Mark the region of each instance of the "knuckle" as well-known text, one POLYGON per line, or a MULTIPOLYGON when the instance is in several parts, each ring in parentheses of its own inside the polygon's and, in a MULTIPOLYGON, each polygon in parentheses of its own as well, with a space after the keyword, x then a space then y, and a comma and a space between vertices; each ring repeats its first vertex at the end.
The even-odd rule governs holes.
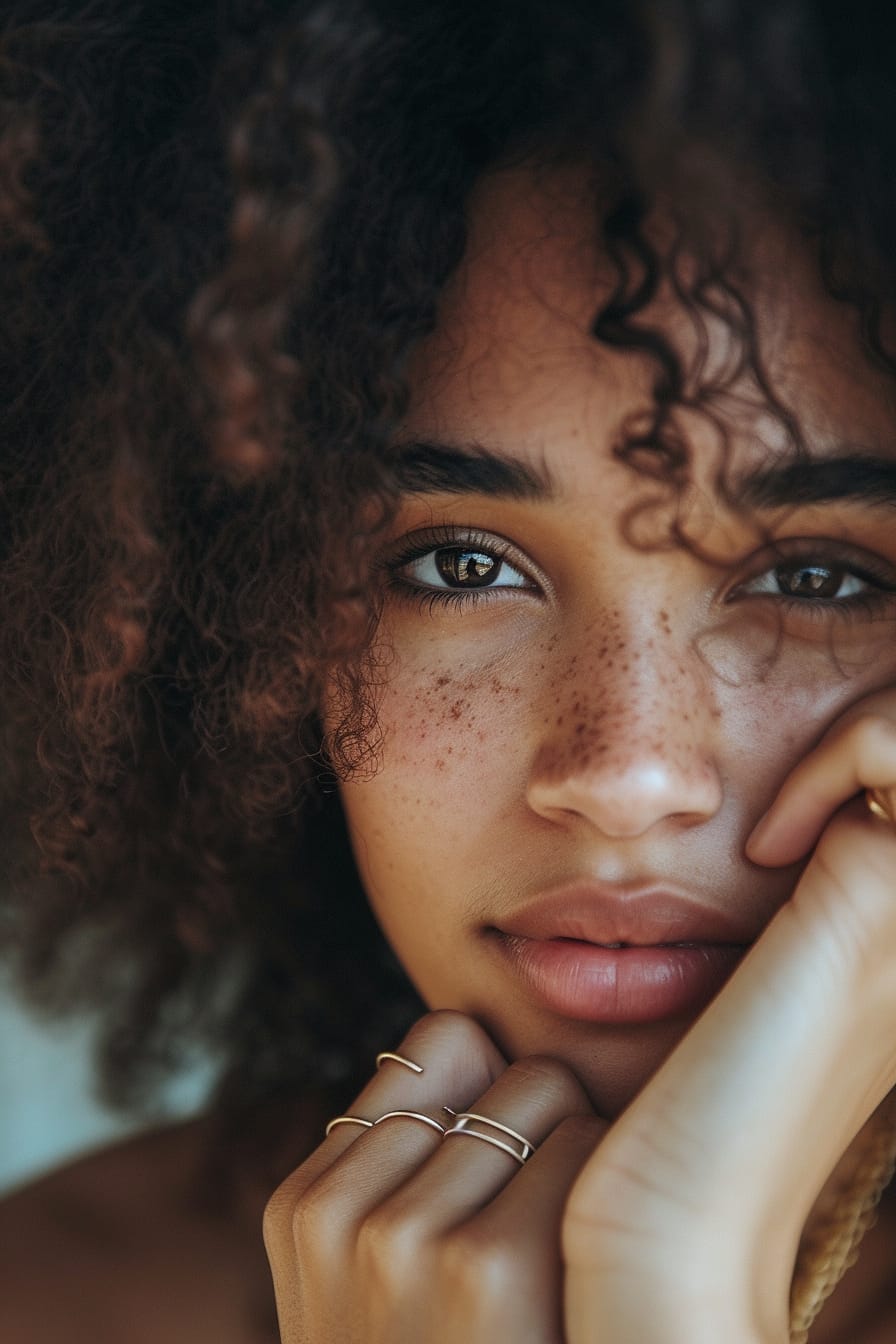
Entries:
POLYGON ((449 1009, 440 1009, 428 1013, 413 1026, 405 1039, 404 1044, 411 1046, 423 1043, 440 1045, 466 1052, 482 1052, 490 1043, 487 1033, 473 1019, 458 1011, 449 1009))
POLYGON ((294 1210, 304 1190, 304 1183, 301 1179, 302 1174, 301 1169, 290 1174, 273 1192, 268 1199, 263 1212, 262 1229, 265 1245, 270 1247, 291 1238, 294 1210))
POLYGON ((868 711, 859 715, 852 725, 852 732, 855 750, 860 761, 876 762, 880 757, 882 752, 888 753, 896 750, 896 724, 890 718, 868 711))
POLYGON ((474 1223, 466 1227, 452 1231, 443 1238, 440 1248, 440 1268, 443 1285, 447 1292, 467 1302, 484 1297, 490 1300, 510 1301, 520 1273, 520 1256, 511 1242, 479 1231, 474 1223))
POLYGON ((293 1199, 289 1210, 288 1227, 291 1240, 297 1254, 303 1259, 331 1255, 344 1236, 348 1221, 347 1212, 343 1203, 335 1199, 325 1183, 321 1182, 301 1192, 298 1197, 293 1199))
POLYGON ((269 1198, 264 1209, 262 1224, 262 1231, 264 1243, 268 1251, 282 1243, 290 1233, 293 1202, 286 1192, 284 1184, 277 1188, 269 1198))
POLYGON ((407 1282, 415 1262, 419 1259, 424 1242, 424 1232, 418 1220, 404 1210, 396 1208, 387 1203, 369 1212, 358 1229, 356 1245, 359 1260, 369 1280, 385 1289, 407 1282))
POLYGON ((458 1011, 443 1009, 429 1013, 415 1024, 402 1042, 401 1050, 416 1060, 436 1061, 447 1087, 459 1086, 464 1091, 472 1087, 471 1096, 486 1088, 499 1074, 504 1066, 493 1042, 483 1028, 470 1017, 458 1011))
POLYGON ((590 1106, 583 1088, 577 1077, 570 1067, 554 1057, 543 1055, 533 1055, 514 1062, 507 1070, 521 1079, 532 1091, 541 1096, 560 1099, 570 1112, 590 1111, 590 1106))

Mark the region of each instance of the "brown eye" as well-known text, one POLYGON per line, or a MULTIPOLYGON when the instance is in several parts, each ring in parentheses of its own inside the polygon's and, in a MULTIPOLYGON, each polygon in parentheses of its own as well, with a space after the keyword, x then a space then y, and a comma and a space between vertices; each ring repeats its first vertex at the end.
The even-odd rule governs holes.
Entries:
POLYGON ((796 564, 787 566, 780 566, 774 571, 780 592, 790 597, 805 597, 819 599, 831 599, 837 597, 840 593, 847 571, 842 568, 817 564, 796 564))
POLYGON ((435 563, 439 574, 445 582, 458 587, 473 588, 485 587, 494 582, 500 573, 503 563, 500 558, 475 550, 453 548, 435 551, 435 563))

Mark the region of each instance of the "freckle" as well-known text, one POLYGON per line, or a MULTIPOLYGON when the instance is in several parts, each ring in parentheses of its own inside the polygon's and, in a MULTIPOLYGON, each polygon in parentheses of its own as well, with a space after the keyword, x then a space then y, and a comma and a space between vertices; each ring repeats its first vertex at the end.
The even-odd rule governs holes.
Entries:
POLYGON ((564 721, 564 717, 562 714, 557 716, 556 721, 556 726, 561 727, 564 721))
POLYGON ((436 687, 440 689, 449 684, 450 678, 447 676, 441 675, 436 680, 436 687))
POLYGON ((452 718, 456 720, 461 717, 466 704, 461 700, 456 700, 451 706, 449 711, 452 718))

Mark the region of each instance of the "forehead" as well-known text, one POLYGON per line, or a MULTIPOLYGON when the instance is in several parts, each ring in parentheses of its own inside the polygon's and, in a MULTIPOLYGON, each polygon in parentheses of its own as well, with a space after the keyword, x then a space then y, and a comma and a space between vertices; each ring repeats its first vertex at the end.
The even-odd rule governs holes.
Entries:
MULTIPOLYGON (((586 171, 516 168, 483 177, 470 199, 468 244, 464 260, 442 295, 437 329, 417 352, 411 368, 414 427, 512 442, 513 448, 542 455, 559 438, 586 436, 592 442, 615 437, 635 409, 651 410, 658 364, 645 355, 608 348, 589 335, 592 321, 617 284, 619 272, 601 246, 602 202, 586 171)), ((812 448, 845 441, 892 454, 892 426, 896 405, 891 377, 873 366, 860 347, 858 313, 826 294, 811 247, 772 213, 754 207, 738 222, 745 241, 733 282, 746 301, 755 326, 759 364, 779 399, 795 413, 812 448)), ((700 362, 703 383, 713 383, 736 361, 743 344, 707 305, 685 306, 665 283, 636 320, 667 338, 691 370, 700 362)), ((715 406, 735 431, 774 449, 780 445, 781 424, 772 414, 749 366, 715 406)), ((658 210, 646 227, 661 249, 669 235, 668 222, 658 210)))

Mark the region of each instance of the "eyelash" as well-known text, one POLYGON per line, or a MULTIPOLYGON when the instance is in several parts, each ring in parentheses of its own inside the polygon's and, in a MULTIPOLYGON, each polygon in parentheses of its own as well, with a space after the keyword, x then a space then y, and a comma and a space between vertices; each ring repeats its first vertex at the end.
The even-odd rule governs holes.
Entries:
POLYGON ((891 569, 877 564, 868 556, 857 558, 855 552, 834 542, 795 539, 785 544, 779 544, 763 568, 757 566, 750 578, 739 583, 728 595, 727 600, 736 599, 739 593, 747 596, 770 596, 786 614, 796 613, 804 620, 825 620, 832 616, 843 621, 873 619, 896 601, 896 577, 891 569), (869 590, 843 598, 793 597, 786 594, 750 594, 744 590, 768 573, 785 568, 809 568, 814 566, 842 572, 843 577, 850 577, 872 586, 869 590))
MULTIPOLYGON (((508 590, 532 593, 538 586, 517 557, 516 548, 506 540, 491 533, 461 530, 445 526, 409 537, 404 548, 383 562, 389 588, 400 600, 413 603, 422 610, 472 608, 497 599, 508 590), (509 565, 527 580, 527 585, 509 584, 468 589, 428 587, 402 576, 401 571, 414 561, 444 550, 476 551, 509 565)), ((770 597, 787 612, 796 612, 805 619, 825 620, 831 615, 840 619, 872 618, 896 601, 896 576, 888 568, 878 567, 867 557, 858 560, 854 553, 833 542, 794 541, 785 545, 779 544, 763 568, 756 568, 750 578, 741 581, 726 595, 725 602, 733 602, 740 596, 770 597), (750 594, 744 590, 767 574, 785 567, 813 566, 843 571, 844 575, 874 586, 875 590, 840 598, 791 597, 785 594, 750 594)))
POLYGON ((517 556, 516 549, 506 540, 492 533, 456 529, 446 526, 414 534, 402 550, 388 558, 384 563, 389 588, 400 600, 411 602, 423 610, 431 611, 437 607, 445 608, 476 607, 483 603, 494 601, 511 586, 515 592, 533 593, 537 585, 519 560, 510 561, 509 556, 517 556), (508 564, 527 580, 527 585, 502 585, 465 589, 427 587, 401 576, 401 570, 413 562, 442 550, 459 550, 481 552, 498 561, 508 564))

